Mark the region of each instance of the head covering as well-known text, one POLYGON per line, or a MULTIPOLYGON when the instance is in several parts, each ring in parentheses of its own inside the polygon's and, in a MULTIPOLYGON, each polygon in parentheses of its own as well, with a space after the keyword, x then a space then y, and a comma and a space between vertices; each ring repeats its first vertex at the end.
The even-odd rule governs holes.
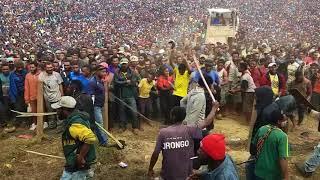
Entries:
POLYGON ((293 113, 296 109, 296 103, 295 99, 292 95, 289 95, 285 96, 281 96, 277 101, 276 99, 276 103, 280 106, 279 107, 284 114, 288 115, 293 113))
POLYGON ((270 63, 268 66, 269 68, 273 66, 277 66, 277 64, 275 63, 270 63))
POLYGON ((51 104, 51 106, 53 109, 57 109, 62 107, 69 108, 75 108, 76 104, 76 101, 73 97, 69 96, 62 96, 60 100, 61 101, 59 101, 55 103, 51 104))
POLYGON ((206 59, 205 62, 206 65, 211 65, 212 67, 213 63, 213 60, 211 59, 206 59))
POLYGON ((137 56, 131 56, 130 58, 130 62, 138 62, 139 60, 137 56))
POLYGON ((257 111, 262 110, 266 107, 273 102, 273 98, 274 94, 270 86, 262 86, 260 87, 255 89, 256 99, 256 107, 257 111))
POLYGON ((128 64, 129 62, 130 61, 126 58, 123 58, 120 60, 120 64, 128 64))
POLYGON ((211 134, 202 139, 201 144, 201 148, 208 156, 214 160, 223 160, 225 157, 226 150, 225 139, 224 135, 220 134, 211 134))
POLYGON ((207 59, 208 58, 207 55, 203 54, 201 54, 200 57, 201 58, 207 59))
POLYGON ((101 66, 105 67, 103 68, 108 68, 108 64, 106 62, 102 62, 98 65, 101 66))

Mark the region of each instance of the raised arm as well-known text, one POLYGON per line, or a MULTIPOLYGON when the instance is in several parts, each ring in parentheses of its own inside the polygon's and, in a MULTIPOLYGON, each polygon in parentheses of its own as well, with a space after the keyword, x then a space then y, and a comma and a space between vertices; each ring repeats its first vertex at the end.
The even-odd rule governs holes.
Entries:
POLYGON ((210 113, 209 114, 204 120, 199 122, 198 127, 198 128, 202 129, 206 127, 212 123, 214 119, 216 112, 217 111, 219 107, 219 103, 218 102, 214 102, 210 113))

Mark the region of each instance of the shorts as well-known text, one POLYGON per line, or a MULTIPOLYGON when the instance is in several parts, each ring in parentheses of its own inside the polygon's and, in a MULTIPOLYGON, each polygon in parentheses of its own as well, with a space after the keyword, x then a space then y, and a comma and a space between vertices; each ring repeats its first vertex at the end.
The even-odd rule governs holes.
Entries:
POLYGON ((247 93, 249 92, 245 92, 244 94, 243 92, 243 100, 242 109, 244 113, 252 112, 253 106, 255 95, 255 93, 253 92, 247 93))

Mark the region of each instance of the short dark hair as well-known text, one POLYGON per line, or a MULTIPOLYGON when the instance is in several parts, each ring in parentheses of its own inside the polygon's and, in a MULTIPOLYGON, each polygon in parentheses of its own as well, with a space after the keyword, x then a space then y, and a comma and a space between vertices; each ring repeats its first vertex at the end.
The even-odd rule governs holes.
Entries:
POLYGON ((76 90, 81 91, 82 89, 82 85, 80 80, 73 80, 70 82, 70 86, 72 86, 76 88, 76 90))
POLYGON ((79 62, 75 60, 74 59, 71 63, 72 67, 74 65, 79 65, 79 62))
POLYGON ((90 70, 88 71, 91 71, 91 67, 88 65, 83 65, 81 69, 86 68, 90 70))
POLYGON ((184 107, 176 106, 174 107, 173 107, 170 113, 171 113, 171 117, 172 117, 171 121, 173 121, 170 123, 176 123, 181 122, 185 119, 186 115, 186 109, 184 107))
POLYGON ((15 62, 15 67, 24 67, 24 63, 20 60, 19 60, 15 62))
POLYGON ((269 123, 273 125, 276 125, 278 122, 279 121, 284 119, 284 113, 279 109, 281 108, 277 109, 271 112, 269 116, 269 123))
POLYGON ((7 62, 3 62, 1 65, 1 67, 8 66, 9 68, 9 64, 7 62))
POLYGON ((37 68, 38 64, 37 61, 32 61, 28 64, 31 65, 35 65, 37 68))
POLYGON ((179 64, 178 69, 179 70, 185 71, 187 69, 186 65, 182 63, 183 64, 179 64))
POLYGON ((241 62, 239 66, 240 66, 241 69, 247 70, 248 68, 248 64, 245 62, 241 62))
POLYGON ((231 56, 233 56, 235 54, 239 55, 241 54, 237 51, 233 51, 235 52, 232 52, 231 56))

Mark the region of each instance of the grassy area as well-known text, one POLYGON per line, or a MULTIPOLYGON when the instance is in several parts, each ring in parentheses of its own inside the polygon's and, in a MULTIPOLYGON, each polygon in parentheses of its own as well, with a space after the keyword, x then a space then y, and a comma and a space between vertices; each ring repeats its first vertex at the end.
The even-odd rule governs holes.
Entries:
MULTIPOLYGON (((24 152, 20 149, 25 149, 58 156, 63 156, 61 145, 60 135, 52 133, 44 138, 41 142, 35 138, 31 139, 26 139, 16 138, 20 134, 30 134, 30 131, 18 129, 14 134, 0 134, 0 179, 11 179, 15 180, 26 179, 46 180, 57 179, 61 176, 63 170, 64 160, 44 157, 24 152)), ((152 127, 145 125, 145 130, 137 136, 128 131, 123 133, 113 132, 114 135, 120 139, 126 141, 127 146, 122 151, 112 147, 107 148, 103 147, 97 147, 98 162, 95 173, 96 179, 111 180, 142 180, 147 179, 146 175, 151 154, 153 151, 157 134, 160 127, 160 123, 154 123, 152 127), (128 164, 128 168, 122 168, 117 165, 121 161, 128 164)), ((303 179, 298 173, 294 167, 294 163, 303 161, 312 151, 314 146, 319 142, 319 135, 316 131, 316 122, 307 118, 304 125, 294 132, 289 132, 289 141, 291 145, 291 152, 292 156, 289 163, 291 179, 303 179), (300 134, 305 131, 309 132, 307 136, 301 136, 300 134)), ((215 132, 226 134, 225 135, 229 144, 227 148, 228 152, 237 163, 247 160, 249 155, 246 150, 248 131, 248 127, 245 122, 238 117, 231 117, 215 122, 215 132)), ((244 164, 238 167, 241 179, 244 179, 244 164)), ((156 173, 159 173, 161 166, 161 159, 159 159, 155 169, 156 173)), ((320 179, 320 174, 318 171, 311 179, 320 179)))

